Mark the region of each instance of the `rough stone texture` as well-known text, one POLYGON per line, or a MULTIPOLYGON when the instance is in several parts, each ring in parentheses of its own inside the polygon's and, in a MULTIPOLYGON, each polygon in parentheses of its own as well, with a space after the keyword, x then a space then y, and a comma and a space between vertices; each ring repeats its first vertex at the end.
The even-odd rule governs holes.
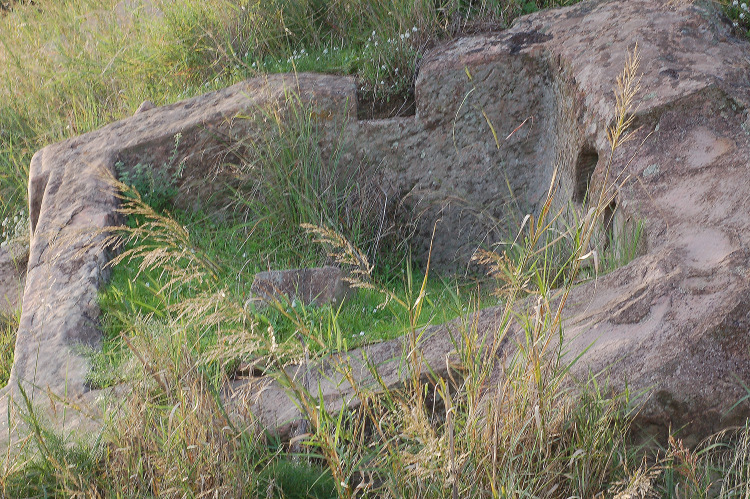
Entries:
POLYGON ((139 106, 136 110, 134 114, 139 114, 150 110, 155 108, 155 106, 152 102, 148 100, 144 100, 139 106))
POLYGON ((340 303, 351 290, 345 281, 343 272, 338 267, 326 266, 327 267, 260 272, 255 275, 251 290, 253 294, 252 300, 258 304, 266 304, 275 300, 299 300, 306 305, 312 304, 317 306, 340 303))
MULTIPOLYGON (((502 325, 501 314, 496 309, 493 313, 477 316, 473 314, 438 326, 430 326, 420 332, 419 351, 419 361, 416 366, 404 359, 414 344, 408 336, 394 340, 368 346, 342 354, 333 355, 318 363, 307 366, 303 364, 291 366, 286 369, 288 376, 293 379, 299 389, 306 389, 316 397, 321 394, 327 411, 334 414, 345 404, 354 407, 359 404, 355 393, 378 392, 384 388, 399 388, 417 370, 421 381, 434 384, 436 376, 445 378, 449 383, 448 370, 460 364, 455 348, 460 342, 462 332, 466 332, 476 319, 482 333, 495 334, 502 325), (349 378, 356 380, 356 391, 350 383, 349 378), (373 375, 373 371, 378 373, 377 380, 373 375)), ((229 415, 239 419, 252 415, 268 428, 273 428, 282 439, 291 437, 301 416, 298 406, 290 401, 287 389, 268 377, 253 377, 234 381, 224 394, 229 415)), ((510 337, 500 342, 500 352, 510 344, 510 337)), ((461 373, 452 371, 453 379, 460 379, 461 373)))
MULTIPOLYGON (((35 154, 30 165, 29 200, 31 243, 26 286, 11 378, 4 393, 13 395, 21 382, 34 402, 47 401, 46 392, 62 396, 80 407, 96 400, 97 393, 89 393, 83 382, 88 368, 86 361, 74 348, 80 344, 97 347, 102 337, 97 322, 99 314, 97 291, 106 278, 107 252, 93 245, 92 233, 117 221, 117 200, 107 178, 119 160, 128 165, 132 157, 156 165, 164 164, 173 152, 176 134, 181 134, 179 156, 185 158, 187 179, 223 159, 223 144, 216 139, 233 133, 241 135, 251 120, 234 118, 283 99, 285 90, 297 88, 303 99, 314 99, 322 108, 330 110, 325 119, 340 121, 354 114, 354 82, 347 78, 301 75, 277 76, 244 82, 220 91, 141 113, 98 130, 45 148, 35 154)), ((69 422, 75 419, 70 410, 64 417, 69 422)))
MULTIPOLYGON (((391 200, 402 203, 420 216, 417 225, 424 255, 435 218, 440 215, 433 263, 446 269, 465 261, 477 246, 503 237, 502 220, 516 204, 520 214, 536 211, 557 166, 558 205, 581 207, 587 185, 601 187, 608 153, 606 130, 614 118, 613 85, 636 41, 643 61, 636 138, 618 153, 611 176, 629 179, 616 195, 615 233, 639 218, 647 224, 643 256, 594 283, 576 287, 569 298, 565 332, 571 357, 585 350, 573 374, 606 371, 613 387, 652 393, 638 418, 642 426, 660 431, 683 427, 686 435, 701 436, 744 419, 750 412, 747 401, 731 412, 726 411, 745 394, 738 381, 750 382, 750 249, 750 219, 744 209, 750 199, 750 47, 732 36, 728 24, 705 7, 682 2, 631 0, 624 2, 585 2, 574 7, 522 17, 508 32, 462 39, 439 48, 424 58, 416 85, 415 117, 349 123, 345 134, 352 148, 351 161, 365 160, 382 169, 391 200)), ((87 135, 47 147, 32 159, 30 184, 32 247, 12 384, 21 379, 61 394, 65 378, 70 398, 82 397, 83 360, 69 349, 75 342, 97 344, 95 295, 107 254, 54 244, 81 229, 111 223, 115 204, 112 194, 96 172, 119 161, 160 163, 172 152, 174 134, 182 132, 181 151, 188 160, 188 176, 198 182, 226 146, 214 137, 249 133, 230 118, 245 107, 282 95, 282 78, 275 77, 266 82, 257 80, 164 108, 150 110, 87 135)), ((268 426, 284 425, 298 417, 283 391, 272 383, 262 391, 235 385, 237 408, 251 407, 268 426)), ((332 116, 354 116, 354 82, 345 79, 300 75, 300 87, 315 92, 332 116)), ((380 366, 383 383, 400 383, 399 358, 405 344, 400 340, 350 352, 353 376, 368 380, 363 356, 380 366)), ((438 375, 445 374, 446 358, 455 347, 450 338, 458 323, 428 330, 422 342, 423 356, 438 375)), ((334 372, 340 356, 313 370, 311 382, 332 406, 352 400, 353 392, 334 372)), ((494 334, 500 311, 491 309, 480 312, 476 322, 483 333, 494 334)))
POLYGON ((514 53, 502 49, 513 35, 504 33, 498 36, 461 40, 458 45, 484 40, 489 46, 473 47, 470 59, 450 61, 453 54, 443 53, 447 48, 439 49, 423 60, 416 86, 417 116, 389 120, 363 121, 351 127, 353 157, 384 168, 392 203, 406 206, 416 224, 415 248, 421 260, 426 261, 432 240, 431 265, 436 270, 463 271, 478 247, 487 249, 497 242, 511 238, 524 215, 536 211, 547 193, 558 155, 571 162, 584 146, 585 135, 574 114, 578 103, 571 88, 561 82, 544 57, 533 57, 526 52, 514 53))
MULTIPOLYGON (((615 233, 639 219, 645 220, 644 256, 595 282, 574 288, 568 302, 565 336, 570 359, 585 351, 572 372, 578 378, 601 372, 613 388, 648 394, 637 421, 643 430, 664 437, 669 428, 680 429, 688 444, 715 431, 743 421, 750 413, 747 401, 729 413, 729 409, 746 394, 739 382, 750 382, 750 220, 744 208, 750 200, 750 46, 732 36, 728 23, 704 6, 641 0, 624 2, 585 2, 574 7, 522 17, 508 32, 462 39, 435 50, 423 60, 417 84, 417 116, 353 125, 363 155, 388 166, 397 192, 409 191, 416 207, 437 202, 444 218, 435 238, 444 249, 461 248, 464 227, 459 206, 450 204, 452 191, 501 214, 505 176, 519 191, 519 202, 532 213, 549 184, 554 164, 558 166, 558 203, 581 205, 581 185, 602 186, 609 148, 606 132, 614 118, 614 83, 622 70, 628 50, 638 44, 643 72, 634 129, 640 127, 634 139, 618 152, 610 177, 630 178, 616 195, 615 233), (486 128, 482 108, 494 124, 501 141, 531 115, 534 127, 502 144, 500 154, 486 128), (454 120, 459 154, 455 154, 452 135, 454 120), (517 169, 505 169, 515 160, 517 169)), ((426 333, 424 358, 439 375, 445 375, 446 357, 455 349, 448 333, 457 323, 426 333)), ((382 364, 380 374, 387 384, 399 382, 399 362, 386 360, 401 353, 400 341, 363 349, 369 359, 382 364)), ((326 396, 334 403, 354 396, 341 379, 320 378, 326 396)), ((481 311, 477 319, 481 331, 494 334, 501 310, 481 311)), ((282 422, 295 417, 291 407, 285 412, 270 402, 255 409, 282 422)), ((276 392, 269 387, 261 396, 270 401, 276 392)), ((431 229, 432 218, 427 217, 422 230, 431 229)), ((349 355, 361 360, 360 351, 349 355)))

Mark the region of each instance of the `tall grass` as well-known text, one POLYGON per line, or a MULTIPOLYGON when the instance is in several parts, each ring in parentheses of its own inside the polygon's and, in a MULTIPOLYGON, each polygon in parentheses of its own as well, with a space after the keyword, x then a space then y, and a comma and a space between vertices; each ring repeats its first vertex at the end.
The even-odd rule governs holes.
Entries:
MULTIPOLYGON (((79 468, 87 479, 52 474, 51 490, 68 490, 72 484, 93 482, 97 494, 117 490, 128 496, 197 495, 261 496, 265 492, 254 479, 256 470, 275 470, 289 459, 285 450, 267 439, 249 417, 240 423, 228 414, 219 397, 228 365, 238 359, 255 361, 286 387, 310 425, 298 457, 330 478, 339 498, 365 494, 400 497, 468 496, 567 495, 589 496, 608 490, 606 485, 625 475, 622 462, 629 462, 625 436, 628 422, 626 395, 610 397, 606 391, 582 386, 580 393, 565 389, 568 365, 562 364, 560 310, 550 306, 554 297, 545 289, 533 294, 531 309, 519 301, 525 273, 538 253, 542 235, 552 222, 547 218, 553 190, 542 214, 525 228, 525 254, 512 272, 500 329, 480 332, 475 322, 464 320, 455 339, 457 353, 448 379, 435 379, 422 363, 420 318, 425 309, 428 275, 403 298, 376 282, 368 256, 335 230, 307 225, 340 264, 349 266, 354 286, 384 292, 384 299, 407 310, 407 326, 404 385, 397 387, 364 388, 349 369, 342 372, 362 402, 358 410, 330 413, 316 391, 286 374, 289 361, 315 362, 308 347, 317 339, 316 324, 307 322, 294 308, 281 310, 294 322, 303 341, 278 342, 275 333, 216 279, 215 264, 191 249, 186 233, 165 215, 157 214, 136 195, 125 196, 124 212, 144 218, 137 226, 119 228, 105 244, 145 238, 156 246, 137 246, 122 253, 120 259, 141 255, 141 270, 158 267, 169 276, 162 290, 177 297, 160 315, 151 314, 132 320, 123 337, 134 358, 129 395, 112 410, 103 454, 96 445, 88 448, 94 464, 79 468), (518 348, 503 362, 498 361, 502 340, 519 331, 518 348), (203 280, 203 293, 187 298, 179 290, 203 280), (200 345, 210 329, 217 340, 205 349, 200 345)), ((5 481, 16 484, 20 476, 29 480, 29 492, 45 486, 48 479, 35 478, 30 471, 39 463, 56 470, 60 461, 42 447, 41 457, 20 468, 12 467, 5 481)), ((578 256, 594 223, 577 227, 578 256)), ((31 438, 44 447, 51 437, 39 430, 31 438)), ((574 272, 580 258, 571 258, 569 271, 574 272)))
POLYGON ((377 1, 345 0, 330 2, 307 0, 257 2, 220 0, 171 2, 165 0, 125 2, 113 0, 38 0, 34 2, 13 2, 10 11, 0 11, 0 199, 5 204, 23 205, 28 162, 32 153, 47 144, 80 134, 129 115, 147 98, 159 106, 231 84, 247 77, 270 72, 300 70, 353 74, 359 78, 364 98, 382 100, 401 99, 410 92, 420 56, 437 39, 452 36, 474 26, 503 27, 521 13, 543 7, 571 3, 567 0, 524 2, 518 0, 446 1, 400 0, 377 1))
MULTIPOLYGON (((368 171, 356 164, 344 164, 340 162, 341 146, 339 135, 344 129, 323 131, 322 127, 332 125, 319 119, 317 110, 310 104, 304 103, 294 91, 290 89, 280 106, 263 110, 258 116, 246 118, 258 122, 254 128, 261 131, 259 135, 240 144, 246 152, 237 168, 240 185, 235 193, 236 209, 247 216, 250 223, 261 222, 271 227, 275 246, 288 245, 303 253, 320 254, 320 250, 310 245, 300 228, 302 224, 322 225, 335 229, 363 248, 374 258, 380 244, 394 243, 394 222, 386 217, 382 190, 377 183, 377 171, 368 171)), ((270 253, 271 247, 262 249, 270 253)))
MULTIPOLYGON (((91 441, 76 441, 48 429, 35 406, 22 407, 30 434, 21 444, 29 452, 6 456, 0 477, 0 490, 7 497, 85 496, 90 497, 287 497, 313 495, 317 497, 688 497, 716 491, 722 498, 747 495, 747 428, 741 428, 725 445, 712 441, 692 451, 675 439, 652 460, 641 460, 627 439, 633 411, 628 393, 612 393, 600 378, 572 382, 563 352, 564 304, 584 262, 600 255, 595 241, 616 184, 614 153, 628 136, 631 106, 637 89, 637 57, 632 56, 618 84, 615 126, 610 130, 611 154, 602 191, 592 193, 589 209, 560 233, 560 213, 552 212, 554 188, 540 212, 524 221, 512 253, 482 255, 502 284, 499 328, 484 332, 470 314, 457 323, 448 378, 437 378, 422 361, 423 324, 429 323, 429 264, 419 280, 406 271, 406 292, 398 294, 373 271, 373 253, 358 245, 372 243, 351 211, 335 201, 353 192, 292 181, 316 171, 317 157, 298 122, 291 131, 272 114, 280 138, 295 137, 285 148, 275 149, 276 139, 258 142, 255 155, 275 166, 262 175, 294 195, 294 204, 269 191, 267 201, 275 208, 259 214, 262 218, 284 215, 273 227, 297 228, 301 222, 351 274, 354 285, 382 295, 383 301, 404 311, 404 382, 399 386, 365 387, 345 365, 342 373, 358 395, 359 408, 329 412, 319 393, 287 374, 285 367, 300 360, 314 366, 323 327, 341 328, 336 315, 325 325, 294 307, 280 308, 303 341, 280 341, 271 321, 245 306, 245 297, 221 278, 224 271, 169 214, 157 213, 136 194, 125 197, 125 213, 141 218, 142 225, 116 228, 107 243, 132 243, 119 258, 140 257, 135 272, 163 274, 156 307, 129 316, 123 334, 129 384, 119 387, 101 433, 91 441), (310 426, 291 446, 273 439, 249 414, 233 415, 223 403, 224 388, 238 360, 254 362, 285 386, 310 426), (554 255, 555 243, 563 238, 568 246, 565 257, 554 255)), ((0 94, 6 103, 0 118, 0 187, 5 204, 21 202, 29 154, 44 143, 86 131, 131 112, 145 97, 161 104, 232 82, 267 67, 334 67, 313 59, 329 55, 337 70, 358 74, 365 92, 382 100, 408 90, 420 52, 434 40, 485 22, 505 24, 520 12, 535 10, 541 3, 509 1, 383 2, 199 2, 136 4, 124 21, 113 14, 114 2, 72 0, 18 5, 0 19, 0 94)), ((249 184, 269 180, 247 170, 249 184)))

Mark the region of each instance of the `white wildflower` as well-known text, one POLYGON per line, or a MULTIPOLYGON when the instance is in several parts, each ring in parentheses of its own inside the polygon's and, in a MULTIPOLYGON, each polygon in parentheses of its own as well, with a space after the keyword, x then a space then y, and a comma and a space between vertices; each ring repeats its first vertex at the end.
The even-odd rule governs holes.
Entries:
POLYGON ((407 39, 411 36, 409 32, 406 32, 404 35, 407 39))
POLYGON ((275 352, 276 351, 278 346, 275 339, 275 335, 272 326, 268 326, 268 333, 271 339, 271 343, 270 348, 271 352, 275 352))
POLYGON ((416 33, 418 30, 416 26, 415 25, 412 29, 412 32, 416 33))

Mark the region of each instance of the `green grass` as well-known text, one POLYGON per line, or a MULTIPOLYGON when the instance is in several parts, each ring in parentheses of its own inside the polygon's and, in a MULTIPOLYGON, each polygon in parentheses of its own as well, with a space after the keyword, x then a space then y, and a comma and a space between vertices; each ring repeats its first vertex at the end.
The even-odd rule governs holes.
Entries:
POLYGON ((731 20, 734 31, 738 34, 746 38, 750 39, 750 7, 747 1, 731 0, 722 0, 718 2, 727 16, 731 20))
MULTIPOLYGON (((628 440, 636 404, 627 393, 612 393, 602 379, 582 380, 576 392, 569 391, 569 370, 553 341, 561 335, 561 318, 552 300, 564 301, 571 286, 625 263, 636 254, 640 223, 608 242, 592 272, 581 262, 601 233, 586 224, 554 224, 554 215, 545 212, 523 229, 515 245, 489 258, 500 299, 471 281, 443 280, 409 264, 408 247, 399 233, 382 242, 373 234, 366 189, 336 182, 337 158, 323 158, 315 148, 316 126, 302 114, 272 115, 272 131, 247 152, 266 166, 258 173, 240 165, 230 210, 186 212, 173 209, 172 177, 149 179, 146 168, 125 180, 141 189, 150 207, 129 195, 131 224, 117 233, 135 259, 124 258, 114 269, 112 283, 103 293, 105 341, 102 352, 92 352, 92 386, 108 386, 127 378, 131 391, 116 411, 107 412, 103 432, 84 439, 51 430, 31 403, 21 407, 30 434, 17 454, 7 457, 0 473, 0 496, 13 497, 662 497, 745 496, 748 489, 748 427, 718 437, 694 449, 685 449, 677 437, 657 454, 647 454, 628 440), (473 324, 463 321, 453 379, 422 383, 416 347, 404 360, 405 383, 398 389, 374 391, 355 385, 362 404, 357 410, 328 413, 315 394, 285 377, 283 367, 304 353, 298 334, 315 356, 401 335, 413 342, 424 324, 437 324, 490 304, 503 304, 505 321, 515 320, 525 328, 516 352, 499 366, 496 345, 482 343, 473 324), (239 359, 258 359, 288 390, 312 425, 295 451, 266 433, 249 414, 238 422, 221 402, 219 389, 239 359), (252 277, 258 270, 316 265, 339 258, 365 288, 337 308, 283 305, 256 312, 245 306, 252 277), (539 304, 537 317, 519 316, 515 306, 528 295, 539 304), (497 368, 506 374, 499 383, 489 376, 497 368), (564 232, 564 245, 549 245, 564 232), (327 249, 313 239, 327 240, 327 249)), ((4 217, 24 209, 30 156, 38 148, 130 115, 145 98, 160 106, 266 72, 311 70, 356 75, 363 101, 394 102, 408 100, 419 58, 432 43, 483 26, 505 27, 519 14, 573 2, 505 0, 407 0, 184 1, 159 0, 114 13, 115 0, 11 2, 12 11, 0 13, 0 194, 4 217)), ((0 365, 9 370, 15 326, 3 329, 0 365)), ((620 109, 612 147, 627 128, 627 109, 620 109)), ((594 203, 601 219, 610 201, 605 191, 594 203)), ((741 25, 740 11, 729 4, 726 12, 741 25)))
POLYGON ((0 384, 5 386, 9 379, 11 370, 13 363, 16 335, 20 314, 12 316, 0 316, 0 384))
MULTIPOLYGON (((180 315, 169 312, 182 303, 218 292, 246 308, 254 275, 259 271, 319 266, 332 259, 304 226, 328 227, 364 250, 363 258, 378 263, 372 267, 373 276, 391 290, 390 302, 404 302, 419 294, 417 271, 410 266, 407 240, 400 239, 396 221, 382 218, 383 209, 372 201, 377 188, 367 176, 339 165, 339 148, 326 157, 320 147, 321 130, 314 110, 290 93, 286 100, 286 110, 264 109, 259 114, 263 134, 248 145, 225 191, 217 193, 224 201, 217 211, 183 211, 171 204, 179 184, 179 159, 175 156, 160 168, 118 165, 120 180, 132 191, 123 198, 130 213, 129 228, 117 229, 129 243, 122 256, 141 255, 167 247, 175 259, 163 258, 156 265, 144 258, 121 258, 100 301, 104 315, 105 342, 101 353, 90 353, 94 368, 88 380, 97 387, 121 380, 115 367, 127 362, 120 335, 131 331, 133 318, 157 328, 180 315), (193 276, 206 273, 207 278, 195 280, 193 276), (178 270, 179 278, 169 274, 178 270), (181 234, 176 239, 170 231, 181 234)), ((373 290, 363 290, 337 307, 305 307, 294 302, 247 313, 249 319, 273 331, 273 341, 282 345, 297 344, 296 333, 303 329, 315 353, 337 351, 403 335, 409 327, 440 323, 463 314, 463 300, 479 302, 471 282, 434 279, 428 282, 426 305, 420 323, 411 322, 403 306, 394 306, 373 290)), ((217 336, 216 326, 193 331, 190 342, 199 354, 214 346, 217 336)), ((200 204, 212 206, 203 199, 200 204)))
MULTIPOLYGON (((140 272, 140 260, 126 260, 114 267, 110 283, 101 293, 100 302, 103 313, 104 344, 100 352, 89 352, 93 364, 90 380, 94 386, 107 386, 123 378, 116 368, 131 358, 119 336, 130 329, 134 316, 155 322, 167 322, 170 316, 168 309, 178 301, 194 298, 215 289, 222 289, 238 303, 248 303, 254 273, 265 270, 272 261, 274 268, 283 269, 317 265, 323 256, 308 236, 306 251, 301 251, 300 244, 291 245, 292 237, 266 224, 232 223, 228 220, 217 222, 202 213, 176 212, 177 221, 185 226, 190 234, 192 244, 219 269, 216 280, 199 286, 165 288, 164 268, 156 268, 140 272)), ((256 320, 274 329, 278 343, 297 341, 294 335, 298 327, 289 315, 305 323, 314 336, 313 349, 318 352, 347 350, 365 344, 399 337, 409 330, 408 312, 392 300, 388 302, 380 292, 361 288, 337 306, 306 306, 297 301, 283 303, 284 311, 269 306, 254 313, 256 320)), ((478 285, 470 280, 442 279, 435 277, 428 281, 424 312, 417 325, 440 324, 466 313, 468 303, 474 303, 481 307, 498 304, 498 300, 487 292, 479 296, 478 285)), ((384 274, 386 285, 402 301, 418 295, 421 273, 407 264, 399 273, 384 274)), ((193 341, 199 354, 215 343, 215 331, 204 331, 193 341)))
POLYGON ((172 2, 164 0, 132 4, 109 0, 41 0, 34 2, 13 2, 11 10, 0 15, 0 199, 17 211, 24 203, 29 159, 34 151, 48 144, 98 128, 132 113, 144 99, 163 105, 265 73, 298 70, 356 75, 365 100, 404 100, 411 91, 416 65, 427 48, 438 39, 448 38, 479 24, 503 28, 518 15, 544 7, 573 3, 568 0, 556 1, 483 0, 479 2, 404 0, 377 2, 350 0, 332 3, 310 0, 256 2, 219 0, 172 2))

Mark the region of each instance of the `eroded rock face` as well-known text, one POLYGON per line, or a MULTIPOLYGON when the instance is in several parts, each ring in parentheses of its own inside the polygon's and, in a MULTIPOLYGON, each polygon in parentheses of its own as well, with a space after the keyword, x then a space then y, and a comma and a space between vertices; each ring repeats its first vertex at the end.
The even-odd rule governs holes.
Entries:
MULTIPOLYGON (((313 99, 330 112, 327 119, 341 121, 354 113, 354 82, 348 78, 302 75, 298 77, 280 75, 250 81, 216 92, 165 107, 146 111, 93 132, 44 148, 35 154, 30 164, 29 201, 31 244, 22 314, 16 342, 14 365, 5 395, 17 395, 16 386, 21 383, 33 401, 38 402, 48 392, 72 401, 81 407, 96 400, 97 393, 89 392, 83 381, 89 367, 78 349, 80 345, 97 347, 100 342, 98 290, 107 277, 108 252, 97 244, 103 238, 95 232, 118 222, 118 202, 110 180, 117 162, 130 163, 132 159, 157 165, 165 164, 174 151, 176 135, 180 134, 179 153, 185 160, 185 176, 188 181, 194 179, 198 171, 223 159, 225 144, 216 139, 232 134, 244 135, 249 119, 233 119, 283 99, 286 89, 296 88, 303 99, 313 99)), ((65 416, 68 424, 76 424, 76 411, 70 409, 65 416)), ((92 408, 83 408, 81 414, 89 413, 92 408)))
MULTIPOLYGON (((554 166, 558 166, 558 203, 581 206, 587 185, 602 187, 610 148, 606 133, 614 118, 614 84, 636 42, 641 58, 641 77, 633 139, 617 152, 609 178, 628 178, 613 200, 615 233, 642 219, 646 224, 643 254, 630 264, 596 281, 574 288, 567 303, 565 338, 568 359, 583 353, 572 374, 583 379, 596 372, 615 389, 644 394, 645 403, 637 418, 641 429, 664 438, 669 428, 678 429, 689 444, 715 431, 742 422, 750 413, 747 401, 730 410, 746 394, 740 383, 750 380, 750 250, 750 221, 744 209, 750 199, 750 46, 732 36, 729 24, 704 6, 647 1, 585 2, 573 7, 523 17, 508 32, 462 39, 437 49, 423 60, 417 84, 417 116, 355 125, 363 153, 390 167, 393 184, 410 193, 414 207, 435 203, 440 207, 424 220, 423 235, 429 232, 436 213, 442 213, 443 235, 438 227, 436 242, 448 251, 484 234, 483 227, 466 239, 458 204, 452 204, 451 193, 460 191, 464 200, 501 214, 502 195, 492 199, 508 177, 526 211, 533 212, 549 185, 554 166), (501 140, 499 151, 486 130, 485 112, 501 140), (530 116, 535 119, 526 134, 511 133, 530 116), (522 167, 508 169, 509 159, 522 167), (436 186, 435 171, 445 183, 436 186), (494 185, 483 192, 482 184, 494 185)), ((425 358, 439 374, 445 375, 445 358, 456 349, 449 336, 460 326, 458 322, 430 330, 423 343, 425 358)), ((365 348, 366 357, 379 364, 381 376, 389 383, 398 382, 397 365, 385 359, 402 351, 397 342, 365 348)), ((481 331, 494 335, 501 318, 500 309, 487 309, 476 318, 481 331)), ((331 399, 349 400, 353 393, 328 387, 331 399)), ((363 354, 353 351, 355 366, 361 365, 363 354)))
MULTIPOLYGON (((701 436, 745 418, 750 412, 747 401, 731 412, 726 411, 745 394, 738 381, 750 379, 750 249, 750 219, 744 209, 750 199, 750 47, 732 36, 727 23, 703 6, 655 0, 633 0, 626 2, 585 2, 573 7, 526 16, 505 32, 462 39, 438 48, 424 59, 416 85, 416 116, 349 123, 345 133, 350 149, 347 161, 366 161, 382 169, 389 200, 407 207, 417 216, 418 242, 425 257, 434 223, 438 220, 432 264, 446 269, 464 265, 476 248, 502 239, 506 230, 500 222, 510 213, 534 213, 547 191, 556 168, 557 205, 582 207, 588 187, 599 188, 604 181, 609 148, 606 132, 614 117, 613 85, 637 41, 642 61, 635 137, 617 153, 609 178, 628 178, 615 197, 615 232, 643 219, 647 232, 642 257, 593 283, 575 287, 568 301, 566 337, 570 357, 586 351, 575 366, 574 375, 606 371, 613 387, 652 393, 639 417, 640 424, 659 429, 685 427, 685 435, 701 436)), ((214 138, 253 132, 232 117, 252 106, 279 97, 290 77, 269 77, 138 115, 83 136, 42 149, 32 160, 30 186, 32 246, 12 383, 22 380, 60 393, 65 379, 68 396, 83 400, 85 362, 70 349, 77 341, 95 345, 101 337, 96 327, 96 290, 104 278, 105 252, 54 243, 112 222, 116 205, 112 191, 96 172, 112 168, 116 161, 162 163, 171 153, 178 132, 188 177, 199 183, 208 158, 223 154, 227 146, 214 138)), ((335 119, 356 116, 353 80, 300 74, 299 87, 335 119)), ((271 385, 257 399, 248 385, 236 386, 238 406, 247 405, 269 426, 282 426, 298 416, 281 388, 271 385)), ((362 355, 379 364, 385 384, 399 384, 400 340, 349 353, 355 376, 368 379, 362 355)), ((456 324, 432 328, 423 340, 424 357, 438 375, 445 373, 445 356, 455 349, 448 334, 456 324)), ((335 365, 343 360, 334 356, 312 378, 332 406, 353 400, 353 392, 335 378, 335 365)), ((481 311, 477 322, 484 333, 495 333, 500 310, 481 311)))

